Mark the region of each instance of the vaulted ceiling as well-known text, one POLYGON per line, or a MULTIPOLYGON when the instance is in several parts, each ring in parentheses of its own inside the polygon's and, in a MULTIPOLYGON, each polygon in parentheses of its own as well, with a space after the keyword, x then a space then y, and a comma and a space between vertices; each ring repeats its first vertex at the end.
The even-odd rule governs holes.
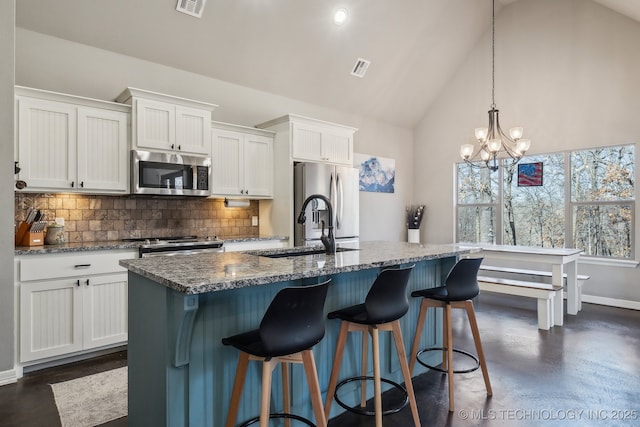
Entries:
MULTIPOLYGON (((491 20, 491 0, 207 0, 201 20, 176 11, 176 0, 115 0, 93 1, 63 0, 17 0, 16 26, 38 32, 193 72, 221 80, 330 108, 371 117, 402 126, 414 127, 441 89, 489 27, 491 20), (359 57, 372 62, 363 79, 349 75, 359 57), (347 8, 349 16, 341 26, 333 23, 333 12, 339 8, 347 8)), ((593 0, 618 12, 640 21, 640 0, 593 0)), ((517 0, 497 0, 497 15, 501 8, 517 0)))

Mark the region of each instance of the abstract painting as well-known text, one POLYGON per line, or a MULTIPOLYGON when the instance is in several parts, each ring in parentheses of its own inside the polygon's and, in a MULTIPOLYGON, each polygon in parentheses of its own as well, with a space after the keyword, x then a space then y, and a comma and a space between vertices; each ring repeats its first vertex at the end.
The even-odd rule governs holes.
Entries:
POLYGON ((395 160, 371 155, 354 153, 354 160, 355 166, 359 168, 359 187, 360 191, 371 192, 394 193, 395 179, 395 160))

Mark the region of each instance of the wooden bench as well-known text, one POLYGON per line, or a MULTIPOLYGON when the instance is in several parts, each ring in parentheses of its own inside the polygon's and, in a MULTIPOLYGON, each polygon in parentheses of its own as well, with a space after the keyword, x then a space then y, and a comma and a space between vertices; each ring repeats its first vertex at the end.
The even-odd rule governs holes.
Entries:
POLYGON ((538 327, 544 330, 548 330, 552 325, 563 325, 563 289, 559 286, 554 286, 550 284, 501 278, 478 276, 478 283, 481 291, 493 292, 498 293, 520 296, 536 298, 537 300, 538 327))
MULTIPOLYGON (((517 277, 520 276, 527 276, 540 277, 550 282, 552 275, 551 271, 545 271, 535 270, 516 268, 493 266, 483 264, 480 268, 480 273, 487 272, 502 274, 504 275, 497 278, 503 277, 509 279, 513 276, 517 277)), ((587 275, 583 275, 577 274, 578 296, 578 310, 582 310, 582 287, 585 281, 591 278, 587 275)), ((565 272, 563 275, 565 284, 566 283, 567 275, 565 272)))

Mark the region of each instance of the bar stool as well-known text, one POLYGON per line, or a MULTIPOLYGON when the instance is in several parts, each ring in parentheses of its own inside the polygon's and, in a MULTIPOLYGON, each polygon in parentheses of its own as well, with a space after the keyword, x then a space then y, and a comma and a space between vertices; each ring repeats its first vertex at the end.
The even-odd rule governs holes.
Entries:
POLYGON ((406 400, 409 400, 415 426, 420 427, 418 412, 400 326, 399 320, 408 310, 409 305, 406 292, 409 276, 414 266, 405 268, 391 268, 381 271, 366 296, 365 303, 349 307, 329 313, 328 319, 341 319, 340 329, 325 404, 325 415, 328 419, 333 398, 346 410, 363 415, 375 415, 376 427, 382 427, 382 415, 397 412, 406 405, 406 400), (388 331, 392 332, 406 388, 394 382, 380 378, 379 331, 388 331), (336 385, 347 337, 349 332, 362 332, 362 376, 349 378, 336 385), (337 389, 348 382, 362 381, 361 406, 366 406, 366 390, 365 381, 374 379, 374 403, 375 413, 347 406, 337 397, 337 389), (402 390, 407 398, 401 407, 382 412, 381 383, 382 381, 402 390), (368 347, 367 340, 367 332, 372 338, 373 364, 374 377, 366 376, 368 347))
POLYGON ((466 373, 474 371, 481 367, 488 397, 493 395, 481 342, 472 299, 479 294, 479 288, 476 277, 483 258, 460 259, 449 273, 443 286, 415 291, 410 295, 422 299, 415 335, 411 350, 410 371, 412 373, 416 360, 425 367, 448 374, 449 402, 449 411, 454 412, 454 396, 453 373, 466 373), (465 309, 470 325, 478 357, 465 351, 453 348, 451 312, 451 308, 458 308, 465 309), (443 324, 443 347, 433 347, 418 351, 419 344, 426 315, 429 307, 440 307, 444 309, 443 324), (453 356, 454 352, 470 357, 475 361, 475 368, 455 371, 453 367, 453 356), (443 351, 442 368, 432 366, 420 360, 419 355, 432 351, 443 351), (452 351, 448 351, 450 346, 452 351))
POLYGON ((226 427, 233 427, 236 420, 249 360, 263 361, 261 400, 261 408, 260 415, 245 422, 240 426, 246 426, 259 422, 260 427, 267 427, 270 418, 285 418, 285 425, 289 425, 289 419, 293 419, 314 427, 310 420, 290 413, 289 370, 289 363, 303 363, 317 426, 326 427, 327 423, 322 406, 322 400, 313 353, 311 348, 323 338, 325 331, 323 310, 330 279, 317 285, 289 287, 284 288, 278 292, 265 312, 258 329, 221 339, 222 343, 237 348, 240 352, 226 424, 226 427), (282 365, 283 413, 270 414, 270 400, 272 373, 280 362, 282 365))

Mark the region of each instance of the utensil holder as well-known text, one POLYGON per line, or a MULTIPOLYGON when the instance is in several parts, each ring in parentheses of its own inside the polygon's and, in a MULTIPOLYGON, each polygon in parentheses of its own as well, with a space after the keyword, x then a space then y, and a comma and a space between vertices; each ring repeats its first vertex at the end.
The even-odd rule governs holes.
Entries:
POLYGON ((19 226, 16 232, 15 237, 15 246, 44 246, 44 231, 30 231, 32 224, 22 221, 19 226))
POLYGON ((22 241, 21 240, 20 246, 44 246, 44 231, 34 232, 29 231, 24 234, 22 241))

